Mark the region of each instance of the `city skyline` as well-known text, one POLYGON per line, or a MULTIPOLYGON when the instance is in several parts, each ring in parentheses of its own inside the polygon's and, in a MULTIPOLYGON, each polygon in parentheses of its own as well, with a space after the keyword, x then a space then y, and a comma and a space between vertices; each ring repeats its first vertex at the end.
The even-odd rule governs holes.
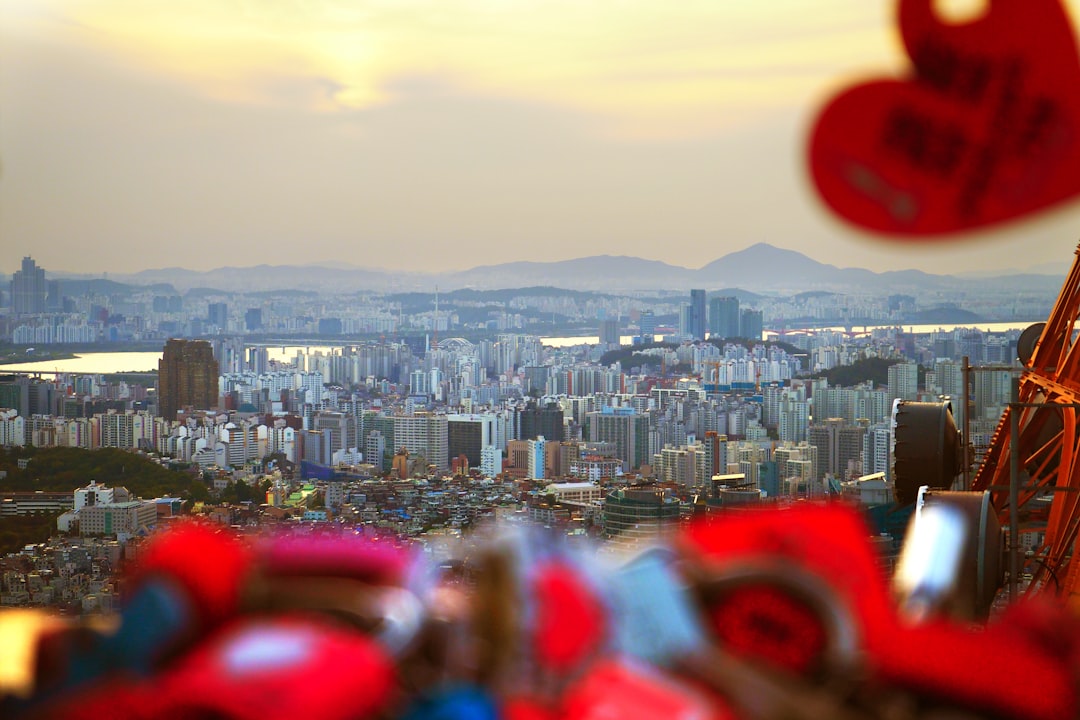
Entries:
POLYGON ((9 61, 1 68, 0 185, 0 269, 11 273, 25 254, 57 272, 128 273, 151 268, 340 263, 362 267, 434 272, 508 262, 563 260, 603 254, 628 255, 693 267, 762 241, 842 267, 936 272, 1021 270, 1048 264, 1066 269, 1080 234, 1080 205, 1073 204, 990 231, 913 245, 884 240, 852 229, 827 213, 810 186, 804 163, 806 133, 822 102, 846 84, 867 75, 901 75, 908 66, 891 23, 895 3, 816 2, 812 13, 798 0, 770 3, 767 9, 708 3, 667 5, 645 0, 618 5, 431 3, 345 5, 273 3, 234 9, 209 1, 155 9, 125 0, 76 5, 58 0, 16 0, 6 6, 1 36, 9 61))
MULTIPOLYGON (((797 252, 760 243, 692 268, 671 262, 626 256, 598 255, 546 262, 520 261, 441 272, 415 272, 382 267, 366 267, 316 262, 299 265, 272 265, 226 266, 197 270, 182 266, 147 268, 127 273, 111 271, 90 272, 38 267, 55 289, 57 282, 111 280, 134 288, 170 285, 181 294, 195 287, 218 290, 223 293, 252 291, 269 292, 308 287, 329 293, 345 291, 349 272, 358 274, 351 283, 378 294, 409 290, 434 292, 440 282, 446 291, 469 289, 484 291, 522 289, 534 286, 547 286, 571 292, 577 290, 609 291, 619 283, 617 274, 607 278, 608 285, 587 282, 583 275, 586 267, 602 262, 618 273, 622 263, 655 263, 667 273, 705 273, 710 265, 727 267, 724 261, 763 246, 780 252, 797 252), (312 280, 315 274, 326 272, 325 282, 312 280), (391 279, 378 279, 379 273, 394 273, 391 279)), ((632 280, 644 283, 637 289, 647 293, 663 287, 671 292, 689 292, 691 284, 706 284, 710 293, 735 290, 777 295, 778 283, 794 294, 796 287, 810 288, 839 283, 845 273, 870 273, 860 279, 875 278, 883 280, 882 290, 898 291, 891 281, 883 281, 890 273, 925 272, 906 266, 878 273, 859 266, 832 265, 800 252, 796 255, 820 271, 838 273, 829 281, 773 274, 774 280, 762 287, 758 279, 742 281, 733 278, 729 268, 707 280, 683 278, 674 284, 668 275, 659 275, 645 283, 640 278, 646 267, 635 267, 632 280)), ((1016 282, 1031 291, 1041 275, 1046 277, 1046 292, 1052 291, 1071 265, 1072 254, 1055 260, 1024 266, 978 271, 965 268, 938 268, 921 276, 931 283, 954 280, 969 285, 968 290, 986 289, 994 281, 1016 282)), ((8 285, 20 271, 9 272, 0 266, 0 274, 8 285)), ((901 290, 913 291, 920 281, 911 279, 901 290)), ((759 272, 767 273, 768 265, 759 265, 759 272)))

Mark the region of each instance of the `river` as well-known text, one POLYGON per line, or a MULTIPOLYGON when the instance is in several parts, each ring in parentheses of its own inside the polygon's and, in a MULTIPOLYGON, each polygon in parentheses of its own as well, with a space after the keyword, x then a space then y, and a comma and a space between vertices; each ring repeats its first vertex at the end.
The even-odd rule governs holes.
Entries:
MULTIPOLYGON (((83 352, 74 358, 0 365, 0 374, 14 372, 51 374, 58 373, 91 374, 107 374, 129 372, 155 372, 162 355, 161 351, 137 351, 129 352, 83 352)), ((942 325, 902 325, 903 331, 921 334, 943 331, 947 332, 960 328, 974 327, 985 332, 1000 332, 1025 329, 1032 322, 1004 322, 997 323, 942 325)), ((282 345, 267 346, 270 359, 282 362, 292 360, 299 351, 329 353, 347 344, 337 345, 282 345)), ((599 343, 598 336, 541 337, 543 345, 556 348, 599 343)), ((790 331, 788 335, 825 331, 844 332, 846 327, 830 327, 818 329, 790 331)), ((855 326, 852 330, 857 334, 865 334, 874 327, 855 326)), ((629 346, 634 336, 622 335, 621 342, 629 346)), ((766 331, 766 339, 775 339, 776 332, 766 331)), ((896 327, 888 325, 880 327, 896 327)))

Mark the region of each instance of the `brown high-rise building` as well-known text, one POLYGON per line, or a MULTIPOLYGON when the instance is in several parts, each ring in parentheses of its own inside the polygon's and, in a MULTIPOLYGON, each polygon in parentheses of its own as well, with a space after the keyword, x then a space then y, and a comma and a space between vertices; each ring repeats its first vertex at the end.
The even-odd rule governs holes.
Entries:
POLYGON ((214 357, 211 343, 206 341, 171 339, 165 345, 163 356, 159 362, 158 391, 159 416, 169 420, 175 420, 178 410, 187 407, 199 409, 210 409, 216 407, 218 400, 218 364, 214 357))

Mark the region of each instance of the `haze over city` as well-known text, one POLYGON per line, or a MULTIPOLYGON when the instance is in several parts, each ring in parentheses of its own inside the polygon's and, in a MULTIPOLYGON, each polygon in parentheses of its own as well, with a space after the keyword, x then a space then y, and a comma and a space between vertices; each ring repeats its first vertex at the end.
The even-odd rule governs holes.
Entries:
MULTIPOLYGON (((811 189, 804 163, 807 128, 823 102, 845 84, 874 75, 901 75, 908 65, 893 27, 894 3, 778 0, 759 6, 731 3, 478 3, 474 2, 248 3, 191 2, 169 6, 114 0, 76 4, 59 0, 16 0, 5 3, 0 32, 6 55, 0 74, 0 237, 0 270, 11 273, 25 254, 55 272, 118 273, 173 266, 203 270, 229 265, 328 263, 437 272, 519 260, 552 261, 600 254, 629 255, 695 268, 760 241, 802 252, 822 262, 881 271, 912 268, 939 273, 1036 269, 1063 275, 1072 258, 1080 226, 1080 206, 1074 203, 994 231, 912 245, 874 238, 829 215, 811 189)), ((950 3, 957 12, 978 3, 950 3)), ((1075 20, 1080 3, 1068 3, 1075 20)))
POLYGON ((1080 20, 1080 0, 336 0, 0 0, 0 649, 0 718, 406 718, 740 718, 919 718, 1080 719, 1080 430, 1080 93, 1080 56, 1066 16, 1080 20), (887 239, 857 228, 921 236, 887 239))

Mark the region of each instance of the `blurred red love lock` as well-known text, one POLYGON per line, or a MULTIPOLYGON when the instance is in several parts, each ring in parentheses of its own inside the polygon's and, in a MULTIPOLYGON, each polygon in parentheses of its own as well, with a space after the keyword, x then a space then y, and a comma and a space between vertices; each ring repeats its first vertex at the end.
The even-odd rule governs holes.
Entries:
POLYGON ((632 661, 610 659, 599 663, 568 691, 563 700, 560 720, 606 720, 616 718, 635 718, 641 720, 731 720, 735 715, 723 704, 713 701, 690 686, 649 666, 632 661))
POLYGON ((812 176, 823 199, 838 215, 863 228, 916 240, 986 226, 1029 215, 1080 194, 1080 175, 1074 170, 1080 157, 1080 69, 1075 38, 1066 12, 1058 0, 988 0, 985 14, 966 24, 947 24, 935 13, 934 0, 900 0, 899 25, 903 43, 913 67, 907 79, 876 79, 848 88, 825 105, 812 131, 808 152, 812 176))

